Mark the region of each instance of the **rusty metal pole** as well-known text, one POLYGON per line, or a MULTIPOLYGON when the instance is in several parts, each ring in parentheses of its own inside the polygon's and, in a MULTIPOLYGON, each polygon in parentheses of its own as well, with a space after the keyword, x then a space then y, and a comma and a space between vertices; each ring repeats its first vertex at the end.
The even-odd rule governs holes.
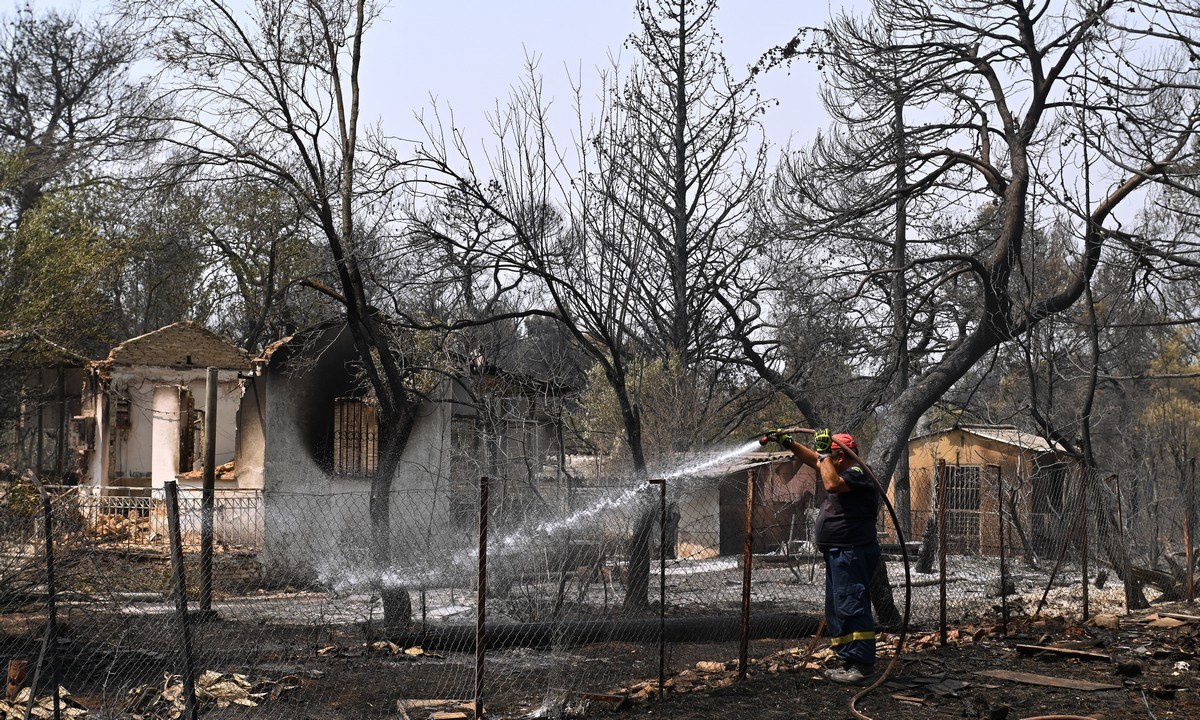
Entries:
POLYGON ((1187 581, 1188 603, 1191 604, 1195 602, 1195 572, 1193 558, 1195 505, 1195 482, 1196 462, 1195 458, 1189 458, 1189 488, 1186 506, 1185 531, 1187 574, 1187 581))
POLYGON ((660 597, 658 638, 659 654, 659 674, 658 687, 660 700, 665 696, 665 567, 667 532, 666 534, 667 515, 666 492, 667 488, 665 479, 653 479, 649 481, 652 485, 658 485, 660 489, 660 546, 659 550, 660 560, 660 597))
POLYGON ((939 598, 939 631, 940 645, 945 646, 948 641, 947 612, 947 540, 946 483, 947 471, 945 459, 940 459, 938 463, 937 494, 938 514, 939 598))
POLYGON ((1082 619, 1086 622, 1090 616, 1090 599, 1088 578, 1089 548, 1088 522, 1086 508, 1087 504, 1086 491, 1087 477, 1089 471, 1085 469, 1081 474, 1079 509, 1080 545, 1081 559, 1082 605, 1082 619))
POLYGON ((754 481, 754 474, 752 470, 747 472, 745 523, 745 538, 743 563, 742 608, 737 681, 741 682, 746 679, 748 660, 749 626, 752 567, 753 525, 754 481))
POLYGON ((1000 569, 1000 589, 1002 614, 1001 621, 1002 636, 1007 636, 1009 613, 1007 601, 1007 585, 1008 581, 1007 572, 1005 536, 1007 528, 1005 522, 1003 499, 1003 475, 1001 466, 997 464, 992 464, 996 471, 998 526, 998 534, 1000 569))
POLYGON ((192 720, 199 720, 199 711, 196 694, 194 661, 186 591, 186 582, 180 524, 177 481, 169 480, 165 484, 166 505, 172 569, 172 583, 176 601, 176 618, 180 633, 183 664, 183 679, 185 700, 188 717, 192 720))
POLYGON ((484 713, 483 698, 483 690, 486 650, 485 619, 486 615, 487 571, 487 556, 489 489, 489 478, 483 475, 480 479, 479 500, 480 504, 479 515, 477 591, 476 652, 476 660, 474 690, 474 712, 477 719, 482 718, 484 713))
POLYGON ((205 425, 205 447, 203 467, 201 505, 200 587, 199 608, 202 614, 211 613, 213 589, 213 550, 214 534, 213 517, 214 513, 216 438, 217 417, 218 369, 210 366, 207 370, 206 385, 205 425))

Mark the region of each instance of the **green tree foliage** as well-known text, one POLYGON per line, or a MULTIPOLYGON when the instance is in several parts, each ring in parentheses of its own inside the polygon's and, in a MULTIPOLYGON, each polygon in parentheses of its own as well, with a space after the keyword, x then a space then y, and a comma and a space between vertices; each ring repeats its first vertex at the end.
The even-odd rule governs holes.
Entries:
POLYGON ((130 68, 139 51, 132 37, 113 25, 54 10, 38 11, 26 5, 0 23, 0 151, 4 158, 0 188, 5 224, 0 230, 0 311, 6 315, 6 327, 36 330, 73 348, 97 347, 108 338, 104 315, 108 305, 105 277, 121 259, 122 249, 108 240, 96 221, 107 185, 128 171, 156 139, 159 126, 147 118, 148 96, 145 84, 131 80, 130 68))
POLYGON ((106 278, 122 259, 121 252, 92 224, 94 201, 83 191, 61 191, 42 195, 36 205, 25 212, 20 223, 13 228, 0 232, 0 242, 10 275, 18 280, 0 285, 0 312, 5 316, 8 329, 34 330, 69 347, 88 348, 107 337, 107 313, 109 300, 105 285, 106 278))

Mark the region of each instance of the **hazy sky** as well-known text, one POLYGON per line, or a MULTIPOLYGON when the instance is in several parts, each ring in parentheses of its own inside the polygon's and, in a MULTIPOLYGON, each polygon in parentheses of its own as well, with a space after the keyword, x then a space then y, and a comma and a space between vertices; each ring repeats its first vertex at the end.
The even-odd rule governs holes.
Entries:
MULTIPOLYGON (((485 115, 522 75, 527 56, 536 56, 548 95, 554 99, 559 114, 569 115, 572 101, 569 75, 582 79, 585 93, 597 91, 597 68, 609 66, 611 54, 621 55, 627 65, 633 55, 622 43, 636 28, 633 0, 391 0, 384 8, 382 18, 364 42, 364 118, 380 118, 388 134, 410 138, 419 137, 413 113, 429 106, 431 95, 454 110, 456 124, 474 138, 482 139, 487 131, 485 115)), ((866 0, 725 0, 717 10, 715 26, 723 37, 728 64, 738 78, 768 49, 789 40, 800 26, 823 24, 833 11, 844 6, 863 6, 866 0)), ((805 142, 826 120, 816 95, 817 70, 806 61, 796 61, 790 69, 774 70, 759 81, 762 96, 779 100, 763 120, 770 142, 781 146, 792 137, 805 142)), ((31 0, 36 8, 72 8, 85 15, 108 8, 109 0, 31 0)))
MULTIPOLYGON (((584 92, 597 89, 596 70, 610 63, 610 54, 620 54, 627 65, 633 54, 622 43, 637 26, 632 0, 466 0, 412 1, 396 0, 389 5, 367 51, 366 66, 371 89, 385 97, 371 100, 371 108, 380 107, 397 133, 410 122, 395 115, 426 106, 431 93, 455 110, 456 121, 474 134, 485 130, 483 114, 521 78, 527 54, 538 56, 547 91, 566 113, 572 101, 568 73, 583 79, 584 92)), ((726 0, 716 13, 715 26, 724 38, 727 62, 738 77, 768 49, 789 40, 800 25, 823 24, 831 9, 823 1, 771 0, 726 0)), ((770 137, 781 144, 794 132, 805 137, 825 122, 816 98, 816 69, 801 60, 790 71, 776 70, 760 81, 762 96, 779 98, 780 106, 771 109, 766 120, 770 137)))
MULTIPOLYGON (((582 78, 585 92, 597 90, 597 68, 608 67, 610 55, 620 54, 625 64, 634 56, 622 43, 636 28, 633 0, 510 0, 506 1, 452 0, 418 2, 397 0, 390 4, 366 52, 367 82, 375 96, 369 106, 385 116, 388 129, 402 135, 413 109, 427 106, 430 93, 455 110, 456 122, 477 138, 486 128, 483 114, 521 78, 527 54, 537 56, 546 89, 565 114, 572 102, 568 74, 582 78)), ((727 0, 719 7, 714 24, 724 39, 728 64, 738 78, 768 49, 789 40, 800 25, 824 24, 832 9, 823 2, 787 0, 727 0)), ((789 71, 780 68, 760 80, 762 95, 780 100, 764 119, 771 141, 784 144, 794 131, 801 140, 826 122, 815 93, 817 77, 814 65, 798 60, 789 71)))

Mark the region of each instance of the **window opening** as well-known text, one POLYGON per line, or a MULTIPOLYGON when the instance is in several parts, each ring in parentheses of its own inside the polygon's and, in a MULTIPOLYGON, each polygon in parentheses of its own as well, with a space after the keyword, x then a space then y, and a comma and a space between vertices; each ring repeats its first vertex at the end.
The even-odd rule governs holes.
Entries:
POLYGON ((117 429, 126 430, 131 429, 131 402, 129 398, 125 397, 119 397, 115 399, 114 410, 114 424, 117 429))
POLYGON ((373 404, 361 398, 351 397, 340 397, 335 399, 334 416, 333 471, 339 475, 365 476, 374 473, 378 464, 378 423, 376 409, 373 404))
POLYGON ((186 473, 192 471, 194 466, 197 443, 196 434, 200 425, 194 405, 194 399, 188 387, 179 387, 179 432, 178 473, 186 473))

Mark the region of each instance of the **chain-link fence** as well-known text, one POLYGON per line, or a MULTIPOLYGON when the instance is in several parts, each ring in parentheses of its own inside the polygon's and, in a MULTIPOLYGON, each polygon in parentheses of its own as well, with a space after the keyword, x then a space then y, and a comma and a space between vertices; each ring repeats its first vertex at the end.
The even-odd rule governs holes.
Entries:
MULTIPOLYGON (((0 657, 8 671, 9 689, 0 717, 51 717, 57 692, 60 717, 188 717, 188 698, 196 697, 196 711, 282 717, 425 717, 437 712, 473 713, 477 700, 495 715, 553 714, 577 702, 610 702, 655 692, 659 680, 706 660, 723 673, 719 682, 735 683, 740 661, 795 646, 818 629, 824 603, 823 559, 808 538, 820 491, 779 481, 778 467, 766 463, 729 474, 518 493, 500 480, 474 481, 443 490, 326 494, 223 492, 213 498, 211 563, 204 562, 205 509, 198 490, 153 490, 140 497, 111 497, 75 488, 50 490, 45 499, 27 482, 10 483, 0 505, 0 657)), ((1014 613, 1072 613, 1097 612, 1125 607, 1124 577, 1140 579, 1143 594, 1186 593, 1186 500, 1139 496, 1135 503, 1110 476, 1066 471, 1047 483, 984 465, 919 469, 912 472, 912 624, 928 629, 1014 613)), ((881 521, 888 575, 898 604, 906 581, 898 547, 881 521)))
POLYGON ((1193 476, 1186 470, 1170 482, 1087 470, 1074 465, 1025 472, 990 464, 942 463, 932 468, 914 469, 910 475, 913 502, 911 520, 913 619, 918 624, 962 623, 980 615, 1055 614, 1081 617, 1104 613, 1122 613, 1154 601, 1189 600, 1194 594, 1194 561, 1187 550, 1196 514, 1193 476))

